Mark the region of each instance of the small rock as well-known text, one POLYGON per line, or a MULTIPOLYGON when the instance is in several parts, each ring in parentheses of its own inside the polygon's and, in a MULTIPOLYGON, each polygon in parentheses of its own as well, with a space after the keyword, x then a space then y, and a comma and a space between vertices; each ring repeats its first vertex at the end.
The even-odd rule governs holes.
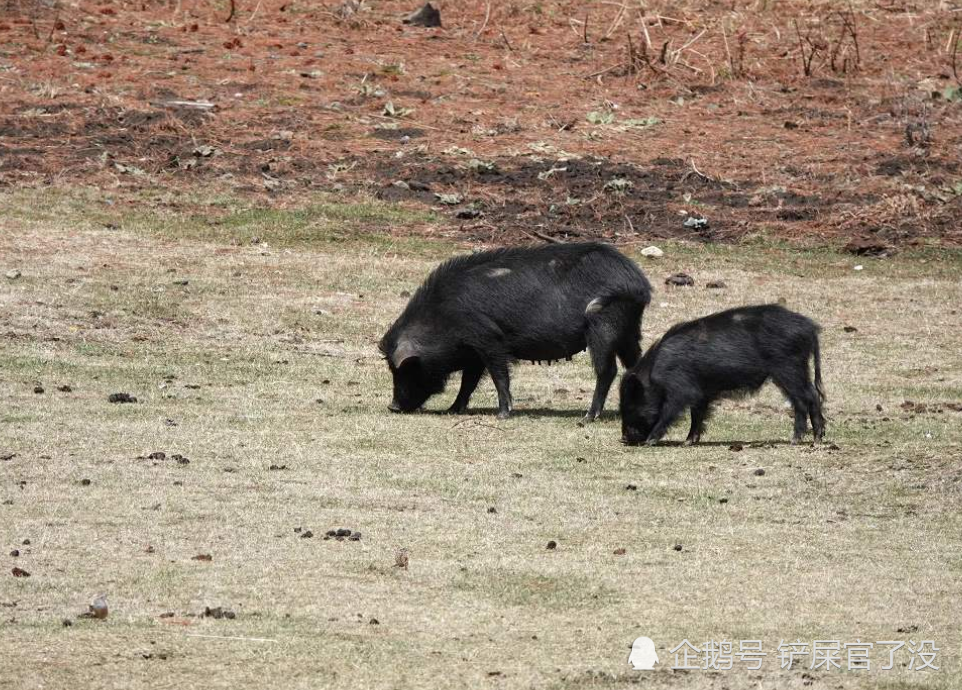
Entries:
POLYGON ((676 273, 667 277, 665 280, 665 285, 682 286, 694 286, 694 280, 691 276, 684 273, 676 273))
POLYGON ((11 571, 14 577, 30 577, 31 575, 30 573, 18 567, 14 567, 11 571))
POLYGON ((88 478, 82 478, 80 482, 81 486, 87 487, 86 486, 91 486, 91 480, 88 478))
MULTIPOLYGON (((334 537, 337 536, 337 531, 333 529, 326 531, 326 536, 330 537, 334 537)), ((296 528, 295 531, 300 531, 300 528, 296 528)))
POLYGON ((311 538, 314 536, 312 530, 308 530, 301 533, 301 537, 302 539, 311 538))
POLYGON ((205 562, 211 562, 213 557, 209 554, 197 554, 191 558, 191 560, 205 562))
POLYGON ((720 280, 712 281, 706 283, 706 289, 723 289, 727 288, 727 284, 725 282, 720 280))
POLYGON ((756 476, 764 476, 766 473, 765 469, 761 468, 757 468, 759 469, 754 470, 753 474, 756 476))
POLYGON ((557 544, 555 540, 551 540, 547 543, 546 548, 548 550, 554 550, 557 548, 557 544))
POLYGON ((22 541, 22 545, 31 545, 31 540, 29 539, 25 539, 22 541))
POLYGON ((689 216, 683 223, 683 227, 694 229, 704 229, 708 227, 708 220, 702 217, 689 216))
POLYGON ((42 394, 46 391, 45 390, 42 385, 38 385, 33 388, 33 392, 36 394, 42 394))
POLYGON ((411 296, 411 292, 407 290, 403 290, 399 293, 399 297, 404 298, 408 298, 411 296))
POLYGON ((351 536, 352 530, 344 528, 340 528, 336 530, 335 536, 340 537, 347 537, 351 536))
POLYGON ((633 484, 627 484, 625 488, 626 490, 631 491, 637 491, 638 489, 637 485, 633 484))
POLYGON ((618 548, 613 551, 614 556, 615 555, 625 555, 626 553, 626 549, 624 548, 618 548))
POLYGON ((352 533, 352 535, 347 539, 350 541, 360 541, 361 539, 361 532, 357 531, 356 531, 352 533))
POLYGON ((843 331, 847 333, 851 333, 859 331, 856 327, 847 325, 843 327, 843 331))
POLYGON ((287 470, 288 468, 287 464, 283 465, 281 465, 273 464, 268 467, 269 471, 278 471, 287 470))
POLYGON ((379 625, 380 623, 378 619, 376 618, 371 618, 369 622, 370 625, 379 625))
POLYGON ((429 28, 442 27, 440 11, 428 2, 422 7, 402 20, 404 24, 429 28))
POLYGON ((673 548, 674 550, 679 552, 683 550, 683 548, 682 544, 675 544, 673 548))
POLYGON ((491 514, 495 514, 498 512, 497 511, 496 507, 492 506, 490 506, 487 510, 488 513, 491 514))
POLYGON ((186 465, 190 463, 190 460, 186 457, 179 454, 175 454, 171 456, 171 460, 174 460, 178 464, 182 465, 186 465))
POLYGON ((13 269, 6 272, 6 278, 12 280, 18 279, 22 275, 21 270, 13 269))
POLYGON ((138 403, 137 398, 127 393, 113 393, 108 396, 108 402, 113 403, 138 403))
POLYGON ((62 622, 62 626, 65 627, 70 627, 74 624, 73 623, 70 619, 63 619, 62 622))
POLYGON ((734 443, 729 446, 729 450, 735 452, 739 452, 743 450, 743 445, 739 443, 734 443))
POLYGON ((729 499, 726 497, 721 497, 718 502, 721 504, 725 504, 728 503, 729 499))
POLYGON ((652 245, 641 250, 640 255, 650 258, 660 258, 664 256, 664 251, 658 247, 652 245))
POLYGON ((67 393, 72 392, 72 387, 69 385, 64 384, 66 385, 57 386, 57 391, 67 393))
POLYGON ((10 552, 10 556, 15 558, 20 556, 20 552, 18 549, 14 549, 10 552))

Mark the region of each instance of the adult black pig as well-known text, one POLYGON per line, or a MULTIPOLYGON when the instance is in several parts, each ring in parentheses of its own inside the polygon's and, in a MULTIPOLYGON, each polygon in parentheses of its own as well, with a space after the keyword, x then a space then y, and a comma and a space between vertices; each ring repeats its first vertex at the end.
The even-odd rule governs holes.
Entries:
POLYGON ((616 355, 627 369, 640 358, 640 331, 643 312, 650 300, 650 284, 634 263, 611 246, 596 242, 487 251, 451 259, 435 269, 412 297, 407 306, 379 344, 393 375, 392 411, 410 412, 420 408, 429 397, 442 391, 451 373, 462 370, 461 388, 449 412, 462 413, 485 370, 491 375, 498 393, 499 418, 506 418, 513 408, 509 384, 509 365, 516 360, 549 361, 567 358, 588 348, 597 377, 594 395, 585 419, 590 422, 599 416, 617 371, 616 355))
POLYGON ((686 408, 691 408, 691 427, 686 443, 698 443, 713 401, 728 394, 756 391, 770 378, 790 400, 795 412, 793 443, 798 443, 806 432, 807 418, 811 419, 815 441, 821 441, 826 426, 822 411, 823 393, 817 324, 808 318, 777 305, 759 305, 732 309, 673 326, 623 378, 619 391, 624 443, 654 445, 686 408), (814 387, 809 376, 809 358, 814 359, 814 387))

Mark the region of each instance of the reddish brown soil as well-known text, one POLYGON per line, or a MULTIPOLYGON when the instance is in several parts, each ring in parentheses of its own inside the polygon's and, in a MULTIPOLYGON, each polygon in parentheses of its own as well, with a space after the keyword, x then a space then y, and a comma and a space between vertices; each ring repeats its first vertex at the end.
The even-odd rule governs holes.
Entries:
POLYGON ((636 4, 510 1, 439 3, 444 27, 426 30, 401 24, 417 1, 368 0, 354 13, 355 1, 242 0, 228 23, 229 4, 191 2, 51 2, 0 0, 0 187, 79 182, 116 188, 224 186, 274 204, 295 203, 306 190, 368 191, 381 198, 434 207, 467 235, 501 243, 548 237, 646 238, 681 235, 715 241, 764 232, 871 253, 910 243, 962 244, 962 101, 953 96, 962 64, 952 65, 962 15, 945 2, 855 2, 853 15, 838 12, 843 3, 753 0, 653 2, 645 16, 636 4), (208 111, 171 105, 174 100, 210 101, 208 111), (614 116, 612 124, 589 123, 588 113, 614 116), (690 215, 709 221, 702 228, 683 225, 690 215), (649 118, 658 123, 625 128, 625 121, 649 118), (818 48, 807 76, 803 58, 818 48))

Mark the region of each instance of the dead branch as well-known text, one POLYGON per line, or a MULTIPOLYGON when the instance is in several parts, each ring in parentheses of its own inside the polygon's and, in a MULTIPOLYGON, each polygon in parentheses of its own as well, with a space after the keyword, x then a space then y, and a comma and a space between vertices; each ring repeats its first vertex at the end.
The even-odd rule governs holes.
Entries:
POLYGON ((551 243, 560 244, 565 244, 564 240, 544 234, 536 230, 529 230, 522 228, 520 228, 522 232, 530 237, 551 243))
POLYGON ((513 48, 510 43, 504 31, 503 23, 500 28, 500 33, 501 37, 504 42, 506 47, 509 51, 513 52, 513 48))
POLYGON ((485 29, 488 23, 490 17, 491 9, 491 5, 490 0, 486 6, 486 11, 484 19, 482 24, 479 30, 475 33, 474 39, 477 40, 481 36, 485 29))
POLYGON ((957 56, 960 40, 962 37, 962 22, 954 29, 955 38, 952 49, 951 65, 952 73, 958 85, 962 88, 962 80, 960 78, 957 66, 957 56))
POLYGON ((235 15, 236 11, 236 5, 235 0, 230 0, 230 11, 228 16, 225 21, 225 23, 230 23, 233 19, 235 15))

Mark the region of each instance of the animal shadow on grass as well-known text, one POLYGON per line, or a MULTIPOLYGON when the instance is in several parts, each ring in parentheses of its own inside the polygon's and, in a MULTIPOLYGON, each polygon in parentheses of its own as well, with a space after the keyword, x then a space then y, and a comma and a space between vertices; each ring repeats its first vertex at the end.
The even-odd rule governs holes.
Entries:
MULTIPOLYGON (((731 440, 701 441, 694 444, 687 445, 682 441, 659 441, 657 445, 651 447, 685 447, 689 448, 708 447, 723 447, 740 446, 743 448, 758 448, 760 447, 792 445, 790 441, 782 439, 756 440, 745 440, 729 439, 731 440)), ((640 448, 647 447, 643 441, 642 443, 631 444, 623 443, 623 445, 640 448)), ((802 442, 797 444, 800 447, 812 444, 802 442)))
MULTIPOLYGON (((556 418, 575 418, 580 419, 584 418, 584 411, 579 409, 533 408, 516 408, 511 411, 511 418, 522 418, 526 417, 537 418, 541 417, 556 418)), ((444 416, 449 416, 453 418, 468 418, 473 416, 484 417, 496 417, 499 410, 494 407, 481 407, 477 408, 471 408, 463 414, 452 414, 444 410, 424 410, 423 413, 444 416)), ((612 411, 606 411, 595 421, 612 420, 618 417, 617 413, 612 411)))

